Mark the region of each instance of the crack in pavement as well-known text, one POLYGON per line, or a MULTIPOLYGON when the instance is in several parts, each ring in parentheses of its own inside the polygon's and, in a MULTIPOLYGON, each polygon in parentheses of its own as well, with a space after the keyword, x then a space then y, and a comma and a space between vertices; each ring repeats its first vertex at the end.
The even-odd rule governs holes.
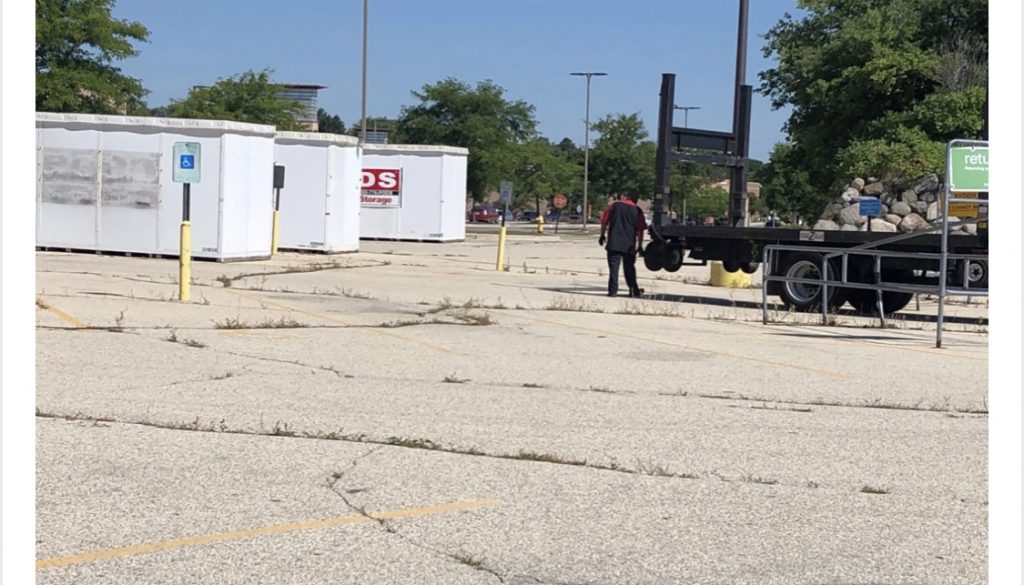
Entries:
POLYGON ((345 504, 353 511, 373 521, 387 533, 400 538, 407 543, 416 547, 452 561, 468 566, 477 570, 491 574, 502 584, 506 583, 505 579, 496 571, 480 563, 469 563, 463 556, 438 549, 417 541, 406 535, 399 532, 397 528, 385 519, 376 516, 367 512, 364 506, 358 506, 349 499, 348 495, 365 492, 362 488, 344 489, 339 489, 339 485, 348 473, 354 470, 360 461, 382 449, 385 445, 379 445, 352 460, 346 470, 334 472, 327 481, 329 488, 340 497, 345 504))

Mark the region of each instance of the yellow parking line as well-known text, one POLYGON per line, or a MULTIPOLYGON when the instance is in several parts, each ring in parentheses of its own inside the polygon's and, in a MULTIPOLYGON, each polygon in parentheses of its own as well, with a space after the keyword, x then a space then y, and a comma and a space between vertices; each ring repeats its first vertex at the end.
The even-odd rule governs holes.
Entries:
POLYGON ((237 531, 195 536, 144 544, 39 560, 36 564, 37 570, 92 562, 106 559, 165 551, 180 548, 296 531, 319 529, 342 525, 364 523, 369 521, 419 517, 437 513, 465 510, 486 506, 502 505, 501 500, 481 499, 427 507, 395 510, 375 514, 343 516, 325 519, 269 526, 237 531))
MULTIPOLYGON (((301 309, 259 297, 254 299, 263 304, 302 314, 323 320, 351 327, 360 327, 357 324, 328 315, 311 311, 301 309)), ((392 332, 366 328, 365 330, 381 335, 390 337, 404 341, 414 343, 440 351, 455 355, 466 355, 462 352, 455 350, 436 344, 418 339, 397 334, 392 332)), ((239 292, 226 289, 229 292, 243 298, 253 298, 239 292)))
POLYGON ((53 306, 47 302, 45 304, 45 308, 74 327, 76 328, 83 329, 88 328, 88 326, 67 313, 53 306))
POLYGON ((851 380, 857 379, 857 376, 847 373, 790 364, 759 358, 725 352, 647 337, 633 335, 619 331, 583 326, 509 313, 512 317, 560 326, 589 331, 617 337, 623 337, 686 349, 692 351, 747 361, 760 364, 787 368, 851 380))

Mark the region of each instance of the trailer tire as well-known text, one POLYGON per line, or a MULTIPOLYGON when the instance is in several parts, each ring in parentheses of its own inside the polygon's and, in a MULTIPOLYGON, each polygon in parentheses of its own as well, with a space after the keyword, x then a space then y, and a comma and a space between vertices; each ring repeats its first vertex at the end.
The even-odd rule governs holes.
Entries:
POLYGON ((643 255, 643 261, 646 268, 650 271, 659 271, 664 267, 663 262, 663 253, 664 245, 656 241, 653 241, 646 246, 643 255))
POLYGON ((669 272, 677 272, 683 264, 684 258, 684 251, 678 247, 669 245, 663 248, 661 256, 662 260, 662 267, 669 272))
POLYGON ((729 273, 735 273, 741 270, 741 264, 737 262, 731 261, 723 261, 722 266, 725 271, 729 273))
MULTIPOLYGON (((877 315, 877 296, 875 291, 861 289, 849 290, 847 295, 849 304, 859 313, 877 315)), ((913 298, 913 294, 903 292, 883 291, 882 296, 882 303, 884 312, 888 315, 905 308, 913 298)))
MULTIPOLYGON (((980 261, 971 261, 970 266, 971 266, 967 276, 967 286, 971 289, 988 289, 988 265, 987 261, 982 260, 980 261)), ((962 286, 964 281, 964 271, 966 267, 966 262, 962 261, 955 274, 955 280, 950 286, 957 287, 962 286)))
MULTIPOLYGON (((821 286, 801 283, 781 282, 780 297, 786 306, 797 311, 815 311, 821 308, 821 286)), ((783 257, 780 274, 787 277, 817 279, 821 277, 821 268, 822 254, 807 252, 795 252, 783 257)), ((828 287, 830 308, 836 308, 842 305, 846 298, 844 292, 834 287, 828 287)))
POLYGON ((741 263, 740 266, 741 271, 747 274, 753 274, 757 271, 759 267, 759 263, 753 262, 749 262, 745 263, 741 263))

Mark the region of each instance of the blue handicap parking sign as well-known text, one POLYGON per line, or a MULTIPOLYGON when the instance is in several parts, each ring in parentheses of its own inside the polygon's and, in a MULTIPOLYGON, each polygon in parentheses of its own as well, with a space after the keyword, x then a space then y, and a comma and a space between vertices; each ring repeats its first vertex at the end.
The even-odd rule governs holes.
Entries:
POLYGON ((183 169, 191 169, 195 168, 195 159, 194 155, 188 154, 182 154, 180 158, 180 167, 183 169))

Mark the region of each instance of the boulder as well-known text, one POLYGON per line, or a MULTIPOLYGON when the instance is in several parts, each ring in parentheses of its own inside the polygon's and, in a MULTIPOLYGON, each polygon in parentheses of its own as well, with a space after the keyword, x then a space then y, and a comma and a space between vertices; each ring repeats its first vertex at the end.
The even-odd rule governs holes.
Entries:
POLYGON ((852 205, 845 208, 839 213, 839 225, 850 225, 858 227, 862 225, 866 222, 866 218, 862 217, 859 212, 859 205, 852 205))
POLYGON ((850 187, 855 189, 859 192, 863 190, 865 185, 864 179, 860 178, 856 178, 851 182, 850 187))
MULTIPOLYGON (((870 230, 876 232, 897 232, 898 230, 897 226, 883 219, 875 218, 870 219, 870 230)), ((862 230, 867 231, 868 224, 867 222, 862 230)))
POLYGON ((972 235, 977 235, 977 224, 966 224, 961 227, 967 234, 972 235))
POLYGON ((909 190, 905 190, 900 196, 903 201, 908 204, 912 204, 918 200, 918 196, 916 192, 911 189, 909 190))
POLYGON ((820 219, 813 225, 812 230, 836 230, 841 229, 839 225, 832 221, 827 219, 820 219))
POLYGON ((828 220, 832 220, 835 216, 841 212, 844 207, 842 203, 838 202, 833 202, 828 205, 821 215, 820 219, 828 220))
POLYGON ((914 212, 920 215, 925 216, 928 211, 929 203, 920 200, 911 205, 914 212))
POLYGON ((930 174, 922 177, 915 182, 912 188, 914 192, 919 194, 928 191, 934 191, 938 189, 939 185, 939 180, 936 174, 930 174))
POLYGON ((907 203, 901 201, 893 204, 891 208, 891 212, 896 215, 902 217, 906 216, 914 211, 907 203))
POLYGON ((899 230, 903 232, 911 232, 926 229, 931 225, 922 217, 914 212, 904 217, 899 226, 899 230))
POLYGON ((902 221, 902 217, 892 213, 890 213, 885 215, 884 219, 889 223, 898 226, 901 221, 902 221))
POLYGON ((859 228, 853 225, 841 225, 843 226, 839 229, 842 231, 859 231, 859 228))
POLYGON ((851 202, 856 200, 859 196, 859 191, 851 187, 844 190, 841 195, 841 199, 845 202, 851 202))
POLYGON ((938 202, 933 202, 935 203, 928 204, 925 217, 928 221, 932 221, 938 218, 938 202))
POLYGON ((885 192, 885 185, 881 182, 876 182, 871 183, 866 185, 863 189, 863 194, 870 196, 878 196, 885 192))
POLYGON ((932 203, 938 201, 938 196, 937 192, 928 192, 923 194, 923 200, 927 203, 932 203))

